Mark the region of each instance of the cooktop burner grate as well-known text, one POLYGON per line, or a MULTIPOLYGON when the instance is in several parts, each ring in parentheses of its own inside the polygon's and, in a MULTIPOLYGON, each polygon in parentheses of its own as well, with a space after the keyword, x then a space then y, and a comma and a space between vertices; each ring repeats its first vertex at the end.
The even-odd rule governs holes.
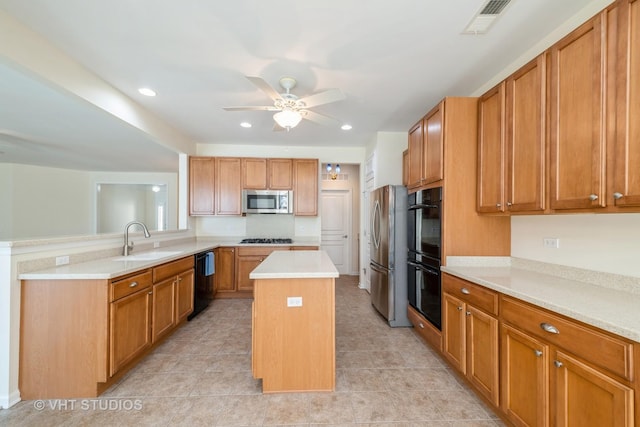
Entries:
POLYGON ((291 244, 293 239, 288 238, 245 238, 239 243, 244 244, 291 244))

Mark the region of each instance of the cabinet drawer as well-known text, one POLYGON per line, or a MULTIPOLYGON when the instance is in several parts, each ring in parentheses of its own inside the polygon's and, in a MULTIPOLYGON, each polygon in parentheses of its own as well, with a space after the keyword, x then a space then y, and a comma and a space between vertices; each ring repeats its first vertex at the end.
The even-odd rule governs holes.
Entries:
POLYGON ((498 316, 498 293, 483 287, 447 274, 443 274, 442 277, 443 292, 446 292, 486 312, 498 316))
POLYGON ((288 250, 291 248, 288 246, 270 246, 266 247, 237 247, 237 256, 268 256, 272 252, 276 250, 288 250))
POLYGON ((170 277, 175 276, 181 273, 194 267, 194 256, 189 256, 184 258, 158 266, 153 268, 153 282, 156 283, 170 277))
POLYGON ((542 338, 548 342, 569 351, 588 362, 614 374, 629 380, 633 380, 632 367, 633 347, 630 343, 573 321, 561 317, 546 310, 533 307, 523 302, 502 295, 501 308, 501 317, 503 321, 507 322, 520 329, 542 338))
POLYGON ((110 284, 110 301, 114 301, 151 286, 152 282, 152 275, 150 270, 146 270, 135 275, 121 279, 117 279, 110 284))

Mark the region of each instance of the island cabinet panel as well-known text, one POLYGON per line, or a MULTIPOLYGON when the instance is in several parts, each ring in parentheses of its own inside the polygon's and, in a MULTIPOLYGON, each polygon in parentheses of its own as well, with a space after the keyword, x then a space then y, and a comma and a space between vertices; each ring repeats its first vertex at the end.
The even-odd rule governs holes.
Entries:
POLYGON ((609 168, 613 174, 612 184, 609 189, 609 200, 619 207, 625 207, 640 206, 640 119, 640 58, 640 1, 634 0, 619 1, 619 21, 617 77, 616 87, 617 105, 616 109, 617 131, 609 168))
POLYGON ((604 188, 605 180, 605 109, 604 100, 606 76, 604 72, 606 56, 606 44, 603 40, 606 33, 606 26, 601 14, 591 19, 550 48, 547 54, 550 67, 549 85, 550 89, 549 107, 550 145, 550 209, 591 209, 605 206, 604 188))
POLYGON ((108 353, 109 285, 107 280, 26 280, 22 283, 21 292, 19 379, 20 398, 28 400, 98 396, 98 383, 107 381, 109 377, 108 366, 108 353))
POLYGON ((333 278, 306 278, 284 279, 256 279, 254 285, 252 352, 252 369, 255 378, 262 378, 263 392, 333 391, 335 387, 335 284, 333 278), (301 304, 292 304, 291 298, 296 298, 301 304))

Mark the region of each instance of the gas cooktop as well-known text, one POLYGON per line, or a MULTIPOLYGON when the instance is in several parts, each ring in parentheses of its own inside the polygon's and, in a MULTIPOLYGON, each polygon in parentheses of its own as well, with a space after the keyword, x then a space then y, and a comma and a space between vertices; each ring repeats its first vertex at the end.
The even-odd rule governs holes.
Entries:
POLYGON ((246 238, 239 243, 244 244, 248 244, 246 243, 253 244, 291 244, 293 239, 287 238, 246 238))

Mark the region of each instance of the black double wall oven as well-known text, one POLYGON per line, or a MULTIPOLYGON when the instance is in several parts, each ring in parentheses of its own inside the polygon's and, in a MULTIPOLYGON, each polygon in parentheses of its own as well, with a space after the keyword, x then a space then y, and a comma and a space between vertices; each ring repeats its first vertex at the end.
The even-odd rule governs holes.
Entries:
POLYGON ((440 270, 442 241, 441 237, 442 219, 442 187, 416 191, 408 196, 408 267, 407 271, 408 281, 408 294, 409 304, 421 314, 438 329, 441 330, 441 274, 440 270))

